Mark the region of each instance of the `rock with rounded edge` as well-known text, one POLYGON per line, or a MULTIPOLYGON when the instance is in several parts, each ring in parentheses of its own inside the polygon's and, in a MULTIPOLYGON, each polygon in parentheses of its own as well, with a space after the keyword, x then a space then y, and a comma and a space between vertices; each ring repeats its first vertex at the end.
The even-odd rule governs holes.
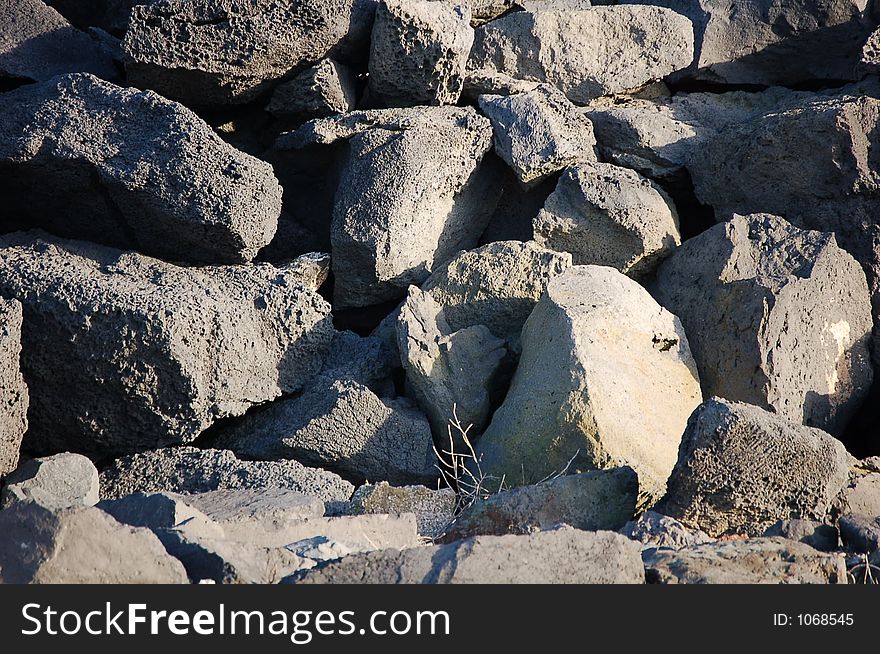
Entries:
POLYGON ((513 485, 533 483, 562 470, 577 471, 631 466, 639 475, 639 508, 646 508, 662 495, 667 477, 676 463, 681 437, 690 415, 702 400, 698 376, 680 320, 657 304, 641 286, 613 268, 594 266, 574 266, 552 280, 522 330, 522 357, 505 400, 495 414, 489 427, 476 444, 484 473, 513 485))
POLYGON ((372 32, 369 62, 369 89, 372 100, 384 106, 403 106, 457 104, 462 89, 463 79, 475 33, 470 25, 471 17, 470 0, 381 0, 378 6, 372 32))
POLYGON ((117 36, 123 36, 128 27, 131 11, 134 6, 155 4, 161 0, 91 0, 87 2, 80 0, 44 0, 46 4, 54 8, 74 25, 82 29, 89 27, 97 27, 117 36))
POLYGON ((643 550, 656 548, 677 550, 688 547, 714 541, 709 535, 700 530, 692 529, 675 519, 652 510, 641 513, 636 519, 627 523, 619 532, 640 543, 643 550))
POLYGON ((869 554, 880 550, 880 516, 872 517, 859 514, 848 514, 840 517, 839 524, 841 537, 845 545, 852 551, 869 554))
POLYGON ((664 8, 643 6, 615 6, 578 9, 557 8, 533 12, 513 12, 478 28, 469 64, 470 69, 495 71, 517 78, 549 83, 560 89, 575 103, 584 104, 599 96, 636 89, 652 81, 661 79, 673 72, 688 67, 693 59, 693 25, 688 18, 664 8))
POLYGON ((63 453, 43 458, 32 459, 20 466, 6 478, 0 501, 0 505, 5 508, 20 502, 32 501, 52 510, 95 505, 99 499, 99 480, 98 471, 90 460, 82 455, 70 453, 63 453))
POLYGON ((332 59, 325 59, 314 66, 303 71, 290 80, 282 83, 276 88, 267 107, 267 111, 277 117, 315 118, 353 111, 357 101, 354 75, 348 67, 332 59))
POLYGON ((566 475, 535 485, 523 486, 491 495, 464 509, 443 537, 444 543, 479 535, 526 534, 564 524, 586 531, 618 530, 634 516, 639 487, 638 478, 632 469, 624 467, 611 470, 600 470, 572 475, 566 475))
POLYGON ((766 537, 780 537, 804 543, 820 551, 835 551, 838 547, 839 536, 838 529, 831 525, 811 520, 797 519, 780 520, 769 527, 762 535, 766 537))
POLYGON ((10 473, 18 466, 22 439, 27 428, 27 411, 29 403, 29 393, 20 367, 22 316, 22 305, 17 301, 0 298, 0 478, 10 473))
POLYGON ((595 161, 596 157, 592 123, 568 101, 563 93, 551 85, 541 84, 533 90, 509 95, 480 95, 478 105, 493 124, 495 151, 511 168, 524 185, 533 186, 554 173, 579 161, 595 161))
POLYGON ((278 2, 274 0, 162 0, 153 4, 133 7, 123 45, 128 79, 134 85, 153 89, 169 98, 193 105, 240 104, 252 100, 286 75, 326 57, 365 48, 371 29, 377 0, 319 0, 278 2))
POLYGON ((575 265, 600 265, 613 267, 634 278, 646 276, 681 243, 677 212, 672 201, 660 187, 632 170, 605 163, 587 162, 567 167, 554 190, 533 222, 534 238, 538 244, 551 249, 570 253, 575 265))
POLYGON ((187 579, 183 566, 166 552, 161 543, 150 530, 122 525, 105 512, 93 507, 70 508, 54 511, 33 502, 23 502, 0 512, 0 581, 9 584, 133 584, 156 583, 171 584, 186 583, 187 579))
POLYGON ((136 254, 76 241, 52 239, 37 231, 0 237, 0 295, 18 298, 24 305, 22 370, 31 383, 30 427, 25 441, 35 453, 63 450, 106 456, 191 441, 218 419, 242 414, 252 406, 297 390, 319 369, 334 333, 327 304, 293 268, 265 265, 182 268, 136 254))
POLYGON ((116 79, 119 75, 110 53, 92 36, 73 27, 63 16, 40 0, 4 0, 3 12, 0 16, 0 78, 8 78, 41 81, 66 73, 87 72, 106 79, 116 79))
POLYGON ((40 226, 62 237, 80 238, 177 261, 192 263, 237 263, 251 260, 273 238, 281 208, 281 189, 270 165, 226 145, 201 118, 186 108, 150 92, 118 87, 89 75, 72 74, 0 95, 0 191, 6 191, 6 218, 1 223, 6 231, 40 226))
POLYGON ((366 514, 395 514, 412 513, 415 517, 419 534, 425 537, 432 538, 440 536, 452 521, 457 502, 456 494, 452 489, 444 488, 434 490, 423 486, 414 486, 394 487, 386 482, 361 486, 356 490, 349 504, 344 508, 345 512, 355 515, 366 514))
POLYGON ((845 560, 842 554, 819 552, 804 543, 778 538, 751 538, 703 544, 675 551, 666 549, 649 550, 643 555, 647 583, 652 584, 846 584, 847 580, 845 560))
POLYGON ((705 395, 745 402, 773 410, 791 420, 840 434, 870 388, 873 375, 868 347, 872 325, 868 290, 862 270, 851 256, 838 247, 833 234, 798 229, 781 218, 767 214, 734 217, 731 221, 717 225, 683 244, 659 267, 655 288, 658 301, 681 317, 700 372, 705 395))
POLYGON ((821 430, 800 425, 755 406, 712 398, 701 405, 693 414, 682 439, 680 457, 668 481, 668 493, 662 504, 663 512, 711 535, 734 534, 759 535, 778 520, 797 518, 822 521, 849 480, 850 457, 842 443, 821 430))
POLYGON ((336 475, 320 469, 308 468, 295 461, 244 461, 236 459, 232 452, 223 450, 202 450, 191 447, 177 447, 157 450, 123 457, 114 461, 101 472, 101 498, 116 499, 136 492, 151 493, 166 491, 180 493, 200 493, 223 489, 252 489, 285 488, 328 501, 347 501, 355 490, 353 486, 336 475))
POLYGON ((644 584, 644 572, 637 545, 624 537, 610 532, 587 532, 565 527, 528 535, 481 536, 441 546, 413 548, 400 551, 388 550, 348 556, 338 561, 327 563, 285 579, 283 583, 323 584, 328 583, 414 584, 525 583, 644 584))

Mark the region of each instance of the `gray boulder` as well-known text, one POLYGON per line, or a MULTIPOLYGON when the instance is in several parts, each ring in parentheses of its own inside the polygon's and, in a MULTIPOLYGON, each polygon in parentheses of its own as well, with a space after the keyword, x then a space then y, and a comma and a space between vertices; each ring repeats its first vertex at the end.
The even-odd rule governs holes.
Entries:
POLYGON ((759 535, 778 520, 797 518, 821 521, 829 511, 848 481, 850 458, 843 444, 821 430, 802 426, 755 406, 712 398, 700 406, 694 413, 683 436, 679 460, 668 481, 668 493, 661 506, 663 512, 712 535, 733 534, 759 535))
POLYGON ((490 418, 493 390, 497 390, 502 361, 507 351, 503 340, 492 335, 485 325, 476 325, 453 331, 444 316, 442 307, 426 292, 412 286, 397 318, 397 342, 410 393, 427 414, 435 439, 445 449, 450 448, 448 428, 451 420, 457 418, 464 427, 472 426, 477 434, 482 431, 490 418))
POLYGON ((876 29, 869 37, 863 46, 859 63, 862 70, 868 73, 877 73, 880 69, 880 29, 876 29))
POLYGON ((40 0, 4 0, 3 12, 0 16, 0 79, 7 78, 41 81, 66 73, 77 72, 87 72, 106 79, 114 80, 120 75, 113 63, 112 55, 92 36, 73 27, 63 16, 40 0))
POLYGON ((349 499, 354 490, 353 486, 333 473, 304 466, 295 461, 243 461, 236 459, 232 452, 221 450, 200 450, 189 446, 156 450, 124 457, 114 461, 101 471, 101 498, 116 499, 136 492, 153 493, 166 491, 180 493, 201 493, 223 489, 252 489, 285 488, 326 501, 343 501, 349 499))
POLYGON ((874 517, 865 516, 860 514, 848 514, 841 517, 839 521, 840 534, 844 543, 850 550, 862 553, 872 553, 880 550, 880 516, 874 517))
POLYGON ((874 462, 870 459, 863 460, 851 470, 850 479, 844 492, 843 511, 871 516, 880 516, 880 464, 880 457, 872 457, 878 461, 874 462))
POLYGON ((6 478, 0 501, 0 506, 7 508, 19 502, 32 501, 52 510, 95 505, 99 499, 99 478, 97 469, 89 459, 81 455, 70 453, 63 453, 43 458, 32 459, 20 466, 6 478))
POLYGON ((357 101, 354 74, 344 65, 332 59, 325 59, 296 75, 293 79, 282 83, 276 88, 267 107, 267 111, 279 118, 316 118, 353 111, 357 101))
POLYGON ((658 301, 681 317, 700 372, 704 393, 771 409, 788 419, 839 434, 868 391, 873 377, 868 346, 872 327, 869 295, 863 272, 852 258, 838 247, 833 234, 800 230, 779 217, 766 214, 734 217, 731 221, 714 227, 681 245, 659 268, 655 288, 658 301))
POLYGON ((286 579, 285 583, 325 584, 330 583, 418 584, 517 583, 588 583, 639 584, 644 582, 644 573, 637 546, 623 536, 609 532, 585 532, 567 527, 528 535, 481 536, 441 546, 413 548, 400 551, 389 550, 349 556, 335 562, 330 562, 286 579))
POLYGON ((386 514, 398 514, 411 513, 415 516, 418 532, 422 536, 429 538, 440 537, 452 521, 457 502, 456 494, 452 489, 444 488, 435 490, 422 486, 393 487, 385 481, 377 484, 364 485, 357 489, 348 504, 344 507, 344 511, 353 515, 386 514))
POLYGON ((490 120, 493 126, 495 151, 511 168, 524 185, 533 186, 554 173, 579 161, 595 161, 596 157, 592 123, 570 103, 562 92, 550 85, 543 84, 530 91, 508 95, 479 95, 479 107, 490 120))
POLYGON ((0 295, 18 298, 24 305, 22 369, 32 388, 27 445, 37 452, 66 450, 105 456, 192 441, 217 419, 243 414, 251 406, 300 389, 317 370, 334 334, 327 303, 291 268, 268 265, 183 268, 142 256, 80 242, 55 240, 35 232, 0 237, 0 295))
POLYGON ((316 518, 324 516, 324 502, 317 497, 306 495, 288 488, 267 488, 263 489, 224 489, 180 496, 188 505, 197 509, 222 526, 227 536, 236 532, 246 535, 256 521, 275 526, 288 522, 309 518, 316 518))
POLYGON ((97 508, 72 508, 54 511, 32 502, 23 502, 0 512, 0 581, 7 584, 171 584, 186 583, 187 579, 183 566, 168 554, 154 534, 150 530, 125 526, 97 508))
POLYGON ((335 278, 334 303, 335 309, 367 306, 401 298, 410 284, 420 284, 434 270, 462 249, 474 248, 494 209, 494 175, 490 169, 478 165, 491 146, 492 129, 489 121, 470 108, 446 107, 420 107, 409 109, 367 111, 308 123, 283 141, 292 145, 331 144, 348 138, 349 152, 340 175, 331 224, 332 264, 335 278))
POLYGON ((0 298, 0 478, 11 472, 18 466, 20 448, 24 433, 27 429, 27 412, 29 401, 28 390, 20 366, 22 318, 22 305, 18 302, 0 298))
POLYGON ((74 74, 0 95, 0 165, 3 171, 0 187, 7 197, 6 218, 0 222, 5 231, 40 226, 63 237, 80 238, 177 261, 196 263, 231 263, 249 261, 273 238, 281 208, 281 189, 270 165, 228 146, 194 113, 153 93, 118 87, 89 75, 74 74))
POLYGON ((780 537, 804 543, 820 551, 835 551, 838 547, 839 533, 835 527, 811 520, 797 519, 785 519, 771 525, 762 535, 766 537, 780 537))
POLYGON ((647 583, 652 584, 846 584, 847 580, 845 560, 842 554, 822 553, 805 544, 782 538, 752 538, 699 545, 676 551, 663 549, 646 551, 643 556, 647 583))
POLYGON ((693 58, 693 26, 688 18, 667 9, 635 6, 615 6, 578 9, 557 8, 533 12, 513 12, 478 28, 469 64, 470 69, 500 72, 516 78, 549 83, 563 91, 573 103, 585 104, 596 97, 635 89, 690 65, 693 58))
POLYGON ((396 484, 428 481, 437 477, 430 427, 423 414, 402 400, 383 400, 365 386, 355 381, 322 376, 301 395, 276 401, 250 413, 234 425, 222 431, 213 446, 231 450, 240 458, 265 460, 294 459, 306 464, 332 469, 346 478, 362 482, 366 480, 386 480, 396 484))
POLYGON ((480 535, 527 534, 565 524, 584 531, 619 530, 633 517, 639 489, 638 478, 632 468, 618 468, 563 476, 535 485, 521 487, 491 495, 464 509, 444 536, 444 543, 480 535))
POLYGON ((724 84, 783 85, 791 86, 817 80, 857 80, 855 66, 858 60, 858 49, 872 28, 865 11, 869 0, 795 0, 781 2, 777 0, 623 0, 629 4, 646 4, 667 7, 688 17, 693 21, 695 32, 695 57, 693 67, 687 71, 687 76, 701 81, 724 84))
POLYGON ((457 104, 462 89, 463 79, 475 33, 470 25, 471 17, 470 0, 381 0, 377 9, 371 39, 369 62, 369 88, 371 99, 384 106, 401 106, 457 104))
MULTIPOLYGON (((199 496, 180 495, 166 492, 148 493, 139 491, 119 498, 102 500, 97 503, 97 507, 122 523, 135 527, 145 527, 153 530, 170 529, 189 523, 197 523, 207 530, 212 528, 213 520, 191 504, 191 498, 199 496)), ((213 530, 218 537, 223 532, 219 527, 213 530)))
POLYGON ((150 5, 137 6, 132 9, 130 23, 124 39, 125 66, 130 83, 155 90, 169 98, 193 105, 240 104, 254 99, 282 78, 327 56, 340 55, 364 48, 371 30, 377 0, 311 0, 307 2, 279 2, 268 0, 163 0, 150 5))
POLYGON ((660 187, 632 170, 605 163, 587 162, 567 167, 554 190, 533 222, 534 239, 539 244, 550 249, 570 253, 574 264, 611 266, 634 278, 642 277, 650 273, 681 241, 677 211, 672 201, 660 187))
POLYGON ((672 517, 653 511, 645 511, 636 518, 625 525, 620 531, 625 536, 640 543, 643 550, 659 548, 677 550, 705 543, 715 541, 709 535, 700 530, 690 528, 672 517))
POLYGON ((134 6, 155 4, 161 0, 92 0, 85 2, 81 0, 44 0, 46 4, 54 8, 75 26, 84 29, 88 27, 97 27, 117 36, 123 36, 128 27, 131 11, 134 6))
POLYGON ((476 445, 484 473, 511 484, 526 485, 568 468, 571 472, 630 466, 639 474, 639 508, 646 508, 662 495, 667 478, 676 462, 681 436, 691 412, 701 401, 699 379, 680 320, 657 304, 640 285, 610 267, 574 266, 550 281, 545 292, 525 324, 522 334, 522 355, 507 396, 476 445))

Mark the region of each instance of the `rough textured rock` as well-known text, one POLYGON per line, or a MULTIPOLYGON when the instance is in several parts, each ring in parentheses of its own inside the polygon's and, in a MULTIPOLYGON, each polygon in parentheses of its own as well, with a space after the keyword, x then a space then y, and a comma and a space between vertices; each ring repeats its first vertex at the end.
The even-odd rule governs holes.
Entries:
POLYGON ((682 438, 680 457, 668 481, 668 494, 663 503, 663 512, 715 536, 727 533, 757 535, 779 520, 794 518, 822 520, 848 481, 850 458, 843 444, 820 430, 799 425, 755 406, 712 398, 695 411, 682 438))
POLYGON ((647 4, 667 7, 692 19, 695 30, 695 61, 687 76, 709 83, 771 85, 777 84, 795 85, 816 80, 857 80, 855 68, 858 58, 858 49, 870 30, 870 22, 864 14, 869 0, 624 0, 632 4, 647 4))
POLYGON ((677 459, 679 443, 690 413, 701 401, 699 379, 680 320, 661 307, 638 284, 610 267, 576 266, 551 280, 545 293, 525 324, 522 335, 522 356, 507 397, 476 446, 485 473, 499 478, 504 474, 509 484, 529 484, 568 467, 573 471, 631 466, 639 475, 640 490, 639 505, 650 504, 662 494, 666 480, 677 459))
POLYGON ((348 112, 354 109, 357 101, 354 75, 346 66, 332 59, 324 59, 316 65, 301 72, 291 80, 280 84, 275 90, 266 110, 278 117, 300 117, 315 118, 348 112))
POLYGON ((494 174, 478 164, 491 146, 491 124, 471 108, 444 107, 420 107, 409 109, 357 112, 336 118, 312 121, 282 140, 282 145, 330 144, 348 138, 350 152, 341 172, 331 222, 332 264, 335 278, 334 303, 335 309, 365 306, 402 298, 408 285, 422 283, 435 268, 449 260, 457 251, 473 247, 493 212, 494 174))
POLYGON ((135 492, 151 493, 166 491, 182 493, 200 493, 223 489, 252 489, 285 488, 328 501, 348 500, 355 487, 335 475, 324 470, 308 468, 294 461, 250 462, 236 459, 232 452, 221 450, 201 450, 189 447, 176 447, 127 456, 116 460, 101 472, 101 497, 108 499, 120 498, 135 492))
POLYGON ((267 488, 263 489, 224 489, 181 496, 182 500, 199 510, 212 520, 222 525, 227 535, 237 530, 244 534, 253 522, 262 522, 275 525, 285 522, 307 518, 322 517, 324 513, 324 504, 319 498, 307 495, 285 488, 267 488))
POLYGON ((570 166, 563 173, 556 187, 533 222, 534 238, 539 245, 558 251, 570 252, 575 265, 600 265, 613 267, 630 276, 638 278, 650 273, 681 242, 677 212, 672 201, 660 187, 632 170, 605 163, 589 162, 570 166))
POLYGON ((37 451, 68 450, 105 456, 190 441, 217 419, 244 413, 251 406, 297 390, 319 369, 333 335, 328 304, 304 284, 296 270, 268 265, 183 268, 139 255, 74 241, 56 240, 31 232, 0 237, 0 294, 18 298, 24 305, 22 368, 31 390, 27 445, 37 451))
POLYGON ((659 549, 646 552, 644 558, 647 583, 668 584, 847 584, 846 569, 843 555, 819 552, 805 544, 781 538, 753 538, 699 545, 676 551, 659 549))
POLYGON ((35 583, 74 584, 78 583, 101 584, 186 583, 186 574, 180 563, 166 553, 158 539, 149 530, 124 526, 97 508, 75 508, 53 511, 32 502, 23 502, 0 512, 0 530, 3 534, 0 544, 0 582, 11 584, 35 583))
POLYGON ((861 69, 869 73, 877 73, 880 68, 880 29, 877 29, 869 36, 862 49, 860 60, 861 69))
POLYGON ((871 516, 880 516, 880 468, 876 464, 871 467, 863 467, 865 462, 860 462, 859 468, 851 471, 850 480, 844 492, 844 511, 871 516))
POLYGON ((371 98, 385 106, 401 106, 457 104, 462 89, 463 79, 475 33, 470 25, 471 17, 470 0, 381 0, 377 9, 371 39, 369 63, 369 87, 371 98))
POLYGON ((311 0, 307 2, 278 2, 274 0, 163 0, 152 5, 134 7, 124 43, 126 73, 131 84, 153 89, 165 96, 185 103, 199 105, 244 103, 255 98, 284 76, 328 56, 364 47, 370 31, 376 4, 375 0, 311 0))
POLYGON ((523 184, 531 186, 571 164, 581 161, 596 161, 595 141, 591 122, 569 102, 562 92, 550 85, 542 84, 531 91, 504 96, 500 95, 480 95, 478 105, 493 124, 495 151, 511 168, 523 184))
POLYGON ((656 548, 676 550, 714 541, 709 535, 704 532, 690 528, 673 518, 654 511, 645 511, 635 519, 627 523, 620 531, 625 536, 640 543, 643 550, 656 548))
POLYGON ((878 287, 878 254, 876 244, 880 233, 876 212, 880 188, 878 157, 880 150, 880 100, 853 89, 857 95, 823 96, 761 115, 722 130, 696 151, 688 166, 697 198, 715 209, 716 219, 725 219, 734 213, 769 212, 782 216, 801 227, 834 233, 838 243, 858 260, 869 274, 869 284, 875 293, 878 287))
POLYGON ((833 551, 837 549, 839 537, 838 531, 835 527, 810 520, 796 519, 786 519, 771 525, 762 535, 766 537, 780 537, 804 543, 820 551, 833 551))
POLYGON ((397 484, 426 481, 437 478, 430 427, 424 416, 404 400, 383 400, 365 386, 355 381, 322 376, 302 394, 294 398, 278 400, 249 414, 236 424, 224 430, 213 445, 234 451, 238 457, 250 459, 294 459, 305 464, 329 468, 347 478, 362 482, 366 480, 386 480, 397 484))
POLYGON ((21 78, 38 81, 49 79, 57 75, 73 72, 87 72, 106 79, 115 79, 118 75, 110 53, 92 36, 73 27, 55 10, 40 0, 4 0, 3 14, 0 18, 0 78, 21 78))
POLYGON ((29 401, 28 390, 20 366, 22 318, 22 307, 19 302, 0 299, 0 477, 4 476, 18 467, 20 448, 23 436, 27 428, 27 412, 29 401))
POLYGON ((584 531, 617 530, 624 526, 634 515, 639 488, 638 477, 631 468, 617 468, 563 476, 533 486, 524 486, 492 495, 487 498, 478 500, 459 515, 444 537, 445 542, 481 535, 527 534, 565 524, 584 531))
POLYGON ((841 536, 844 543, 848 548, 856 552, 867 553, 872 553, 880 549, 880 516, 870 517, 858 514, 848 514, 840 518, 839 524, 841 536))
POLYGON ((448 444, 450 420, 457 418, 465 428, 472 424, 475 433, 481 432, 490 418, 492 395, 498 381, 501 363, 507 351, 503 340, 492 335, 485 325, 475 325, 453 331, 444 316, 443 310, 430 294, 412 286, 397 321, 397 344, 411 394, 427 414, 436 441, 446 449, 453 445, 448 444))
POLYGON ((527 535, 481 536, 442 546, 408 549, 398 552, 389 550, 350 556, 334 562, 330 562, 285 580, 289 583, 455 584, 476 583, 592 583, 639 584, 644 582, 644 573, 637 546, 624 537, 610 532, 586 532, 567 528, 527 535))
POLYGON ((414 486, 394 487, 385 482, 361 486, 355 492, 345 511, 354 515, 367 514, 395 514, 412 513, 415 517, 419 534, 429 538, 440 537, 452 520, 457 501, 455 492, 447 488, 433 490, 423 486, 414 486))
POLYGON ((777 412, 791 420, 839 434, 868 391, 873 378, 868 347, 871 331, 870 301, 862 269, 837 245, 833 234, 802 230, 773 215, 735 216, 731 221, 716 226, 683 244, 659 268, 655 289, 659 302, 681 317, 700 372, 704 393, 760 406, 777 412))
POLYGON ((74 74, 0 95, 0 190, 6 197, 6 218, 0 221, 4 231, 38 226, 64 237, 86 239, 169 259, 194 263, 232 263, 252 260, 260 249, 271 241, 281 209, 281 189, 270 165, 228 146, 193 111, 152 93, 118 87, 89 75, 74 74))
POLYGON ((99 499, 99 479, 98 472, 93 463, 87 458, 78 454, 62 453, 50 457, 33 459, 23 464, 6 478, 0 502, 4 509, 19 502, 32 501, 52 510, 95 505, 99 499))
POLYGON ((550 83, 564 92, 573 102, 583 104, 599 96, 635 89, 690 65, 693 58, 693 27, 690 20, 670 10, 656 7, 616 6, 574 10, 562 8, 535 12, 514 12, 478 28, 469 64, 470 69, 495 71, 517 78, 550 83))

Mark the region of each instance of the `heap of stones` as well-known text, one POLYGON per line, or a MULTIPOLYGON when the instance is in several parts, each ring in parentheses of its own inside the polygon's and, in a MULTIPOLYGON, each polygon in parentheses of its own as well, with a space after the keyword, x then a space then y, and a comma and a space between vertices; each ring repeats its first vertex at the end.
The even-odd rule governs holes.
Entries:
POLYGON ((880 359, 880 148, 880 6, 868 0, 740 0, 636 0, 4 0, 0 31, 0 582, 341 583, 349 582, 842 583, 880 578, 880 437, 874 373, 880 359))

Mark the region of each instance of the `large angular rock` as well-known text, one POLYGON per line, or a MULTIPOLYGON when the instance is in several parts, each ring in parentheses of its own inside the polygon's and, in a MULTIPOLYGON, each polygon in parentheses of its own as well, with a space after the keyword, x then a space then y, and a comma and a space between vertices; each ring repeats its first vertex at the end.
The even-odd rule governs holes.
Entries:
POLYGON ((670 10, 656 7, 616 6, 579 9, 556 8, 534 12, 514 12, 478 28, 469 64, 470 69, 495 71, 517 78, 549 83, 560 89, 575 103, 584 104, 599 96, 632 90, 691 65, 693 57, 693 25, 689 19, 670 10))
POLYGON ((693 20, 695 31, 695 61, 687 76, 706 82, 749 85, 795 85, 818 80, 836 81, 857 79, 858 50, 872 27, 866 14, 867 0, 623 0, 629 4, 643 4, 667 7, 693 20))
POLYGON ((92 0, 85 2, 81 0, 44 0, 46 4, 54 8, 75 26, 84 29, 88 27, 98 27, 110 33, 120 37, 124 34, 128 27, 131 11, 135 5, 149 5, 157 3, 161 0, 92 0))
POLYGON ((331 222, 332 265, 335 278, 334 308, 362 307, 402 298, 408 285, 422 283, 434 269, 449 260, 459 250, 474 247, 494 209, 491 171, 478 165, 491 146, 492 129, 489 121, 470 108, 444 107, 420 107, 409 109, 357 112, 337 118, 312 121, 281 142, 289 145, 331 144, 348 138, 350 151, 341 173, 331 222))
POLYGON ((99 499, 99 478, 97 469, 89 459, 81 455, 69 453, 63 453, 44 458, 32 459, 22 465, 7 477, 0 499, 0 506, 6 508, 20 502, 32 501, 52 510, 95 505, 99 499))
POLYGON ((672 201, 660 187, 632 170, 605 163, 587 162, 568 167, 561 176, 557 186, 533 222, 534 240, 549 249, 571 253, 574 264, 611 266, 634 278, 646 276, 681 242, 677 212, 672 201))
POLYGON ((863 461, 851 471, 850 479, 844 493, 843 510, 847 512, 872 516, 880 516, 880 457, 873 457, 873 462, 871 458, 863 461))
POLYGON ((610 267, 575 266, 551 280, 545 293, 525 324, 522 335, 522 356, 507 397, 476 446, 485 473, 513 484, 530 484, 567 468, 573 471, 631 466, 638 473, 640 486, 639 506, 650 504, 663 493, 666 480, 676 461, 681 437, 690 414, 701 401, 699 379, 680 320, 657 304, 640 285, 610 267))
POLYGON ((470 0, 381 0, 377 9, 371 39, 369 62, 369 88, 372 99, 384 106, 440 105, 457 103, 463 86, 463 79, 475 33, 470 25, 471 17, 470 0))
POLYGON ((195 263, 232 263, 252 260, 260 249, 272 240, 281 208, 281 189, 270 165, 228 146, 193 112, 156 94, 118 87, 89 75, 73 74, 36 85, 27 86, 0 96, 0 189, 6 197, 5 219, 0 220, 3 231, 39 226, 64 237, 85 239, 173 260, 195 263))
POLYGON ((313 118, 348 112, 354 109, 357 100, 354 75, 346 66, 332 59, 325 59, 314 66, 303 71, 289 81, 282 83, 276 88, 266 109, 276 117, 313 118))
POLYGON ((714 541, 709 535, 702 531, 690 528, 673 518, 654 511, 645 511, 635 519, 629 522, 621 529, 620 533, 635 541, 639 542, 643 550, 649 549, 660 548, 677 550, 688 547, 714 541))
POLYGON ((781 538, 753 538, 699 545, 676 551, 662 549, 646 551, 644 558, 647 583, 667 584, 847 584, 845 559, 842 554, 819 552, 806 544, 781 538))
POLYGON ((507 341, 512 349, 518 351, 522 328, 551 279, 567 270, 571 265, 571 255, 541 248, 533 242, 503 241, 491 243, 469 251, 461 252, 427 279, 421 288, 443 308, 443 315, 451 330, 455 331, 476 325, 485 325, 492 334, 507 341))
POLYGON ((880 516, 873 517, 857 514, 848 514, 841 517, 839 523, 841 537, 845 545, 851 550, 862 553, 872 553, 880 550, 880 516))
POLYGON ((187 577, 180 562, 168 555, 155 535, 146 529, 124 526, 97 508, 75 508, 53 511, 32 502, 23 502, 0 512, 0 581, 9 584, 41 583, 66 584, 103 584, 186 583, 187 577))
POLYGON ((579 161, 596 161, 596 155, 592 123, 568 101, 562 92, 550 85, 543 84, 530 91, 508 95, 479 95, 479 107, 493 124, 495 151, 511 168, 524 185, 533 186, 559 170, 579 161))
POLYGON ((307 495, 285 488, 267 488, 265 489, 224 489, 180 496, 183 501, 202 512, 208 517, 222 526, 227 535, 237 532, 244 534, 257 522, 274 525, 306 518, 315 518, 324 516, 324 504, 319 498, 307 495))
POLYGON ((328 304, 291 269, 268 265, 183 268, 135 254, 74 241, 54 240, 34 231, 0 237, 0 295, 19 298, 24 304, 22 368, 32 390, 27 445, 37 452, 68 450, 105 456, 192 441, 218 418, 243 414, 251 406, 297 390, 319 369, 333 335, 328 304))
POLYGON ((782 216, 797 226, 834 233, 839 244, 859 261, 868 273, 870 286, 875 292, 878 286, 877 266, 880 258, 875 244, 880 233, 876 211, 880 186, 880 101, 854 88, 855 95, 823 96, 768 112, 722 130, 696 150, 688 165, 697 199, 715 208, 716 219, 723 220, 735 213, 767 212, 782 216))
POLYGON ((476 325, 453 331, 444 316, 442 307, 426 292, 412 286, 397 318, 397 344, 411 394, 427 414, 436 441, 444 450, 450 447, 448 430, 451 419, 457 418, 464 427, 472 426, 477 434, 483 430, 491 415, 491 399, 497 385, 502 361, 507 351, 503 340, 492 335, 485 325, 476 325))
POLYGON ((449 542, 479 535, 526 534, 564 524, 586 531, 619 530, 634 516, 639 487, 638 478, 632 468, 617 468, 563 476, 535 485, 516 488, 489 496, 464 509, 444 536, 444 541, 449 542))
POLYGON ((822 521, 849 480, 850 457, 842 443, 818 429, 801 426, 755 406, 712 398, 695 410, 682 439, 680 457, 668 481, 668 493, 663 502, 663 512, 712 535, 739 534, 759 535, 778 520, 796 518, 822 521))
POLYGON ((351 380, 322 377, 299 396, 274 402, 249 414, 236 424, 224 430, 213 445, 231 450, 241 458, 266 460, 293 459, 306 464, 332 469, 346 478, 361 482, 386 480, 396 484, 426 482, 437 478, 430 427, 423 414, 403 400, 383 400, 362 384, 351 380))
POLYGON ((27 412, 29 401, 28 390, 20 366, 22 318, 22 307, 19 302, 6 300, 0 297, 0 478, 18 467, 20 448, 23 436, 27 428, 27 412))
POLYGON ((846 252, 838 248, 833 234, 800 230, 779 217, 766 214, 734 217, 731 221, 714 227, 681 245, 658 269, 655 296, 666 307, 681 317, 700 372, 704 393, 771 409, 791 420, 839 434, 870 388, 872 373, 868 344, 871 334, 870 299, 862 270, 846 252))
POLYGON ((386 482, 376 484, 364 485, 356 490, 350 502, 342 510, 353 515, 388 514, 412 513, 415 517, 419 535, 429 538, 435 538, 441 535, 452 521, 457 503, 456 493, 451 489, 445 488, 435 490, 422 486, 393 487, 386 482))
POLYGON ((87 72, 106 79, 116 79, 118 75, 110 53, 92 36, 71 26, 63 16, 40 0, 4 0, 3 12, 0 16, 0 78, 20 78, 37 81, 47 80, 57 75, 74 72, 87 72))
POLYGON ((770 526, 762 535, 768 537, 780 537, 804 543, 820 551, 835 551, 838 547, 839 536, 838 529, 833 526, 811 520, 795 519, 784 519, 770 526))
POLYGON ((124 457, 114 461, 101 472, 101 498, 116 499, 136 492, 153 493, 166 491, 181 493, 201 493, 224 489, 253 489, 282 488, 317 497, 325 501, 344 501, 349 499, 354 490, 352 485, 334 474, 320 469, 308 468, 295 461, 243 461, 236 459, 232 452, 221 450, 200 450, 189 446, 156 450, 124 457))
POLYGON ((390 550, 350 556, 293 576, 284 582, 313 584, 334 583, 411 584, 520 583, 590 583, 639 584, 644 582, 644 573, 637 545, 622 536, 608 532, 584 532, 567 527, 528 535, 480 536, 447 545, 407 549, 399 552, 390 550))
POLYGON ((364 47, 371 29, 377 0, 319 0, 278 2, 273 0, 163 0, 154 4, 134 7, 124 41, 125 65, 129 81, 137 86, 151 88, 172 99, 193 105, 238 104, 250 101, 287 75, 325 57, 364 47))

